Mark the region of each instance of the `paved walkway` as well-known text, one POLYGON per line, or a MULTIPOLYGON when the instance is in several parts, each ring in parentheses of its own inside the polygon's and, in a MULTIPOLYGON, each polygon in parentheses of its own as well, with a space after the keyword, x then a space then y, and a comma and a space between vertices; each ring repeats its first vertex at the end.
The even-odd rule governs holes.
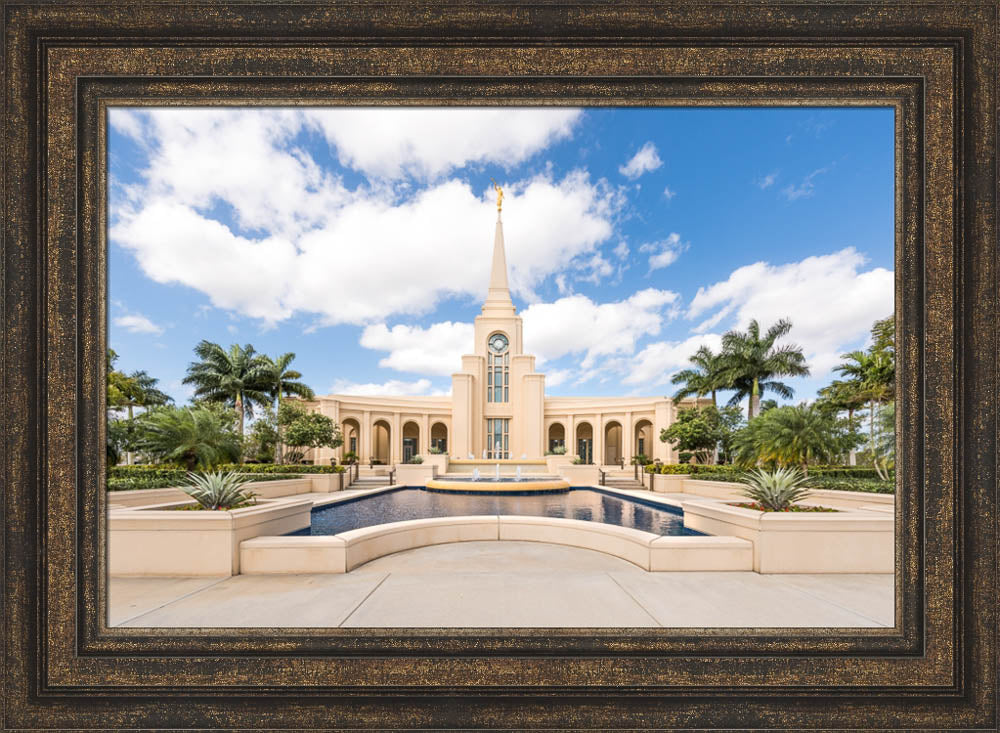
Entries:
POLYGON ((589 550, 530 542, 468 542, 420 548, 384 557, 341 575, 236 576, 229 578, 110 578, 110 624, 133 627, 774 627, 872 627, 893 626, 893 575, 762 575, 751 572, 703 572, 649 573, 621 559, 589 550))

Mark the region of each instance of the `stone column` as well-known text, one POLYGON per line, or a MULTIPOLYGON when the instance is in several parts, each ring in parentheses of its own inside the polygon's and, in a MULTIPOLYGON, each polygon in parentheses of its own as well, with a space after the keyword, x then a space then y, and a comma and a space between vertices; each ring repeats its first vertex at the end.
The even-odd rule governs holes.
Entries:
POLYGON ((391 421, 391 431, 389 451, 390 456, 389 461, 392 465, 402 462, 402 435, 400 415, 398 412, 394 412, 391 421))
POLYGON ((622 440, 623 454, 626 466, 630 466, 635 450, 635 432, 632 412, 625 412, 625 419, 622 428, 622 440))
POLYGON ((420 455, 425 457, 429 455, 430 439, 430 418, 429 413, 423 413, 420 423, 420 434, 418 442, 418 451, 420 455))
POLYGON ((603 465, 606 457, 604 440, 605 434, 603 422, 604 417, 602 413, 598 413, 595 417, 593 436, 593 445, 594 461, 595 465, 603 465))
POLYGON ((360 464, 367 464, 370 458, 373 454, 373 448, 372 421, 370 411, 365 409, 359 430, 358 443, 358 460, 360 464))

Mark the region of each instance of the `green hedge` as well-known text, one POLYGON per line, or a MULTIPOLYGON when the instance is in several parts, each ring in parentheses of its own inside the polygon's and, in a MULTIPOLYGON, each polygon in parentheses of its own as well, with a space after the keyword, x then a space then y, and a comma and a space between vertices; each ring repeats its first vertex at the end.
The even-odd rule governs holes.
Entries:
MULTIPOLYGON (((109 467, 108 474, 107 487, 109 491, 117 491, 174 487, 186 483, 187 471, 178 467, 159 465, 134 465, 109 467)), ((255 481, 282 480, 306 474, 327 474, 344 473, 345 467, 338 466, 252 464, 223 464, 215 469, 223 472, 232 471, 253 475, 255 481)))
MULTIPOLYGON (((878 479, 862 478, 845 478, 815 475, 811 471, 805 485, 809 488, 888 494, 895 494, 895 485, 893 481, 883 481, 878 479)), ((728 482, 740 482, 743 471, 702 471, 697 474, 697 480, 728 482)))
MULTIPOLYGON (((242 464, 223 464, 214 469, 222 472, 233 471, 241 473, 266 474, 318 474, 341 473, 347 470, 342 466, 312 465, 242 464)), ((114 478, 187 475, 185 469, 175 466, 156 464, 144 464, 127 466, 113 466, 108 468, 108 476, 114 478)))
MULTIPOLYGON (((645 472, 671 475, 684 474, 701 476, 707 474, 741 475, 746 471, 734 465, 725 464, 721 465, 703 464, 664 464, 649 464, 645 466, 645 472)), ((869 479, 881 481, 875 469, 864 467, 823 466, 809 467, 809 475, 843 479, 869 479)), ((894 476, 890 471, 890 481, 894 476)))
MULTIPOLYGON (((186 471, 177 471, 175 476, 164 475, 158 476, 108 477, 107 482, 107 491, 123 491, 143 489, 170 488, 187 484, 186 471)), ((253 474, 253 481, 259 482, 264 481, 275 481, 288 479, 289 475, 275 474, 268 475, 260 474, 253 474)))
POLYGON ((807 484, 810 488, 874 493, 883 494, 895 494, 895 483, 891 481, 883 481, 878 479, 858 478, 843 478, 819 476, 810 478, 807 484))
POLYGON ((346 470, 344 466, 289 464, 222 464, 216 470, 227 471, 235 471, 243 473, 270 474, 319 474, 342 473, 346 470))

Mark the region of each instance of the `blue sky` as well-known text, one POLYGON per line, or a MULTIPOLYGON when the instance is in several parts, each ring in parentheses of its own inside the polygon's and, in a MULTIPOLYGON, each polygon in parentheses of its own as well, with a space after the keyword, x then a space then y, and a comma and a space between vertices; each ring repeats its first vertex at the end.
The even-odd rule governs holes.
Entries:
POLYGON ((505 187, 504 222, 513 299, 525 321, 526 347, 538 356, 550 395, 671 395, 670 378, 702 342, 715 347, 722 333, 757 318, 766 326, 783 316, 793 320, 791 340, 804 348, 813 376, 789 380, 799 401, 829 381, 839 354, 864 344, 872 322, 893 312, 893 112, 889 109, 565 109, 119 109, 110 111, 110 345, 120 354, 119 368, 148 370, 179 403, 190 395, 181 382, 198 340, 248 344, 267 354, 297 353, 295 364, 317 393, 446 394, 462 353, 471 352, 471 324, 485 296, 496 216, 491 176, 505 187))

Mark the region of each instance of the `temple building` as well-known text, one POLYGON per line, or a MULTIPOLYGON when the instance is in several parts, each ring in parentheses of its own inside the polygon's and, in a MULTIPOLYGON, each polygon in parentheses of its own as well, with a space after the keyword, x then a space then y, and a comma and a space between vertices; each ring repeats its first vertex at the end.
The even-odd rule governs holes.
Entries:
POLYGON ((452 459, 537 460, 553 450, 581 458, 583 462, 610 465, 629 464, 635 454, 676 464, 676 450, 659 439, 660 431, 672 424, 678 408, 669 397, 557 397, 545 395, 545 375, 536 370, 536 357, 524 351, 523 326, 509 292, 503 227, 498 206, 489 289, 480 315, 475 318, 472 351, 462 357, 460 367, 452 376, 451 396, 376 396, 332 395, 316 397, 310 406, 333 420, 343 430, 343 447, 311 451, 310 459, 323 464, 352 450, 364 464, 372 460, 385 464, 405 463, 418 454, 443 453, 452 459))

